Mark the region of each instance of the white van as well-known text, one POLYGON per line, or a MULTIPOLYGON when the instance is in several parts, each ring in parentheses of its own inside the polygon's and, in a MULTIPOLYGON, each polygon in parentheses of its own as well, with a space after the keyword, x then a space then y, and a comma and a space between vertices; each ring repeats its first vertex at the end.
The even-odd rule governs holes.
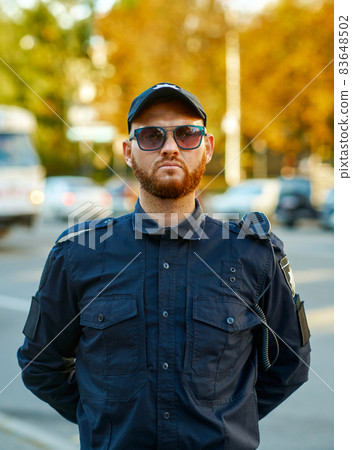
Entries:
POLYGON ((40 162, 37 152, 33 145, 31 138, 37 127, 35 116, 29 111, 19 107, 13 106, 0 105, 0 237, 5 236, 12 226, 20 224, 22 225, 31 226, 40 212, 40 207, 44 200, 44 181, 45 171, 40 162))

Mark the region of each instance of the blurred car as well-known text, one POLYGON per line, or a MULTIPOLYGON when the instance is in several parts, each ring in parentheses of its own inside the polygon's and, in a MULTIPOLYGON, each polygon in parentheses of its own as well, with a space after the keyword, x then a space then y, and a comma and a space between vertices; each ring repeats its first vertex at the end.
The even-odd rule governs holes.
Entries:
POLYGON ((90 178, 81 176, 54 176, 46 178, 45 187, 45 198, 43 208, 43 217, 48 218, 66 220, 72 213, 76 222, 82 220, 92 220, 96 218, 102 218, 112 214, 112 195, 103 187, 90 178))
POLYGON ((205 205, 205 210, 210 213, 217 213, 221 218, 239 220, 245 214, 252 211, 258 211, 263 212, 270 218, 273 214, 278 201, 279 191, 279 181, 276 179, 258 179, 249 179, 242 182, 236 186, 231 187, 222 194, 213 196, 204 201, 205 205))
POLYGON ((115 216, 119 216, 133 211, 138 197, 138 192, 139 190, 137 181, 133 179, 128 179, 124 180, 117 178, 119 177, 114 176, 105 183, 105 187, 112 196, 112 207, 115 216))
POLYGON ((327 229, 331 229, 331 231, 334 227, 334 189, 329 189, 327 192, 326 196, 321 209, 319 217, 319 221, 322 227, 327 229))
POLYGON ((317 217, 317 212, 311 203, 311 183, 309 179, 302 177, 294 177, 290 178, 280 178, 280 189, 278 205, 275 212, 277 221, 288 226, 294 226, 299 219, 313 219, 317 217))

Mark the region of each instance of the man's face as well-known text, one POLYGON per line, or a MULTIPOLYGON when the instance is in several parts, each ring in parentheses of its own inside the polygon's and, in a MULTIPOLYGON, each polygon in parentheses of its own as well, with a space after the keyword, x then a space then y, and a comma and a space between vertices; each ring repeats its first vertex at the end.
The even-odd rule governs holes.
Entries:
MULTIPOLYGON (((168 132, 165 144, 161 149, 154 151, 142 151, 138 146, 136 139, 124 142, 124 151, 126 162, 133 170, 143 189, 154 196, 164 199, 175 199, 180 198, 194 191, 199 184, 205 169, 206 164, 210 161, 213 150, 213 135, 203 136, 201 146, 193 150, 183 150, 178 147, 171 132, 168 132)), ((175 127, 181 125, 198 125, 203 126, 203 120, 196 115, 190 107, 181 101, 176 100, 170 102, 155 104, 145 109, 132 124, 132 130, 148 126, 175 127)))

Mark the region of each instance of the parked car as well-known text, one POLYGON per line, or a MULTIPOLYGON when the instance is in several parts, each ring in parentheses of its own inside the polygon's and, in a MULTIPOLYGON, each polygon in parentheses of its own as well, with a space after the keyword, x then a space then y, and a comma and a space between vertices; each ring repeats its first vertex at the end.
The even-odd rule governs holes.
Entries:
POLYGON ((280 189, 278 205, 275 212, 277 221, 288 226, 294 226, 298 220, 305 218, 317 218, 317 212, 311 203, 311 183, 309 179, 302 177, 294 177, 290 178, 280 178, 280 189))
POLYGON ((240 220, 244 214, 253 211, 258 211, 263 212, 269 217, 273 215, 278 201, 279 191, 279 183, 278 179, 248 179, 235 186, 231 187, 222 194, 213 196, 204 200, 206 213, 217 213, 222 217, 228 219, 240 220))
POLYGON ((329 189, 327 192, 319 217, 319 221, 322 227, 327 229, 331 229, 331 231, 334 227, 334 189, 329 189))
POLYGON ((113 200, 112 208, 115 216, 119 216, 130 212, 134 210, 135 204, 137 200, 139 190, 137 180, 131 179, 122 180, 117 177, 118 176, 114 176, 105 183, 105 187, 111 195, 113 200))
POLYGON ((45 189, 45 197, 43 209, 43 216, 49 218, 67 220, 69 215, 73 214, 74 218, 74 222, 87 220, 91 220, 95 218, 101 218, 112 215, 112 195, 103 187, 90 178, 81 176, 53 176, 46 178, 45 189))

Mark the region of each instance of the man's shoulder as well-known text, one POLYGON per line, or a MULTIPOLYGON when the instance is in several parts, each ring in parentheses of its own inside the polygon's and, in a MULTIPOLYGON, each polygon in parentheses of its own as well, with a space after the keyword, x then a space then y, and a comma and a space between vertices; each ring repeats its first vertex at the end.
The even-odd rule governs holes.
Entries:
POLYGON ((274 247, 274 249, 278 252, 284 253, 284 244, 283 242, 275 233, 271 232, 270 235, 271 242, 274 247))
POLYGON ((225 218, 218 217, 214 217, 212 214, 204 213, 204 219, 206 226, 213 226, 220 229, 224 227, 231 230, 232 232, 236 233, 240 231, 240 228, 239 223, 233 220, 229 220, 225 218))
POLYGON ((58 237, 55 242, 55 244, 61 244, 67 241, 73 241, 77 238, 86 234, 94 232, 99 233, 103 233, 110 229, 111 231, 116 226, 122 226, 126 225, 129 221, 131 217, 132 213, 117 217, 111 217, 82 222, 73 225, 64 230, 58 237))
POLYGON ((271 230, 271 222, 265 214, 261 212, 251 212, 244 215, 241 220, 237 221, 233 220, 215 218, 210 215, 206 214, 207 223, 220 228, 225 228, 228 232, 230 238, 244 240, 249 243, 255 241, 269 242, 270 241, 276 251, 283 253, 284 251, 284 246, 282 240, 271 230))
POLYGON ((269 220, 264 213, 255 212, 251 212, 244 215, 241 220, 237 221, 232 219, 214 217, 210 214, 205 214, 206 220, 208 224, 211 224, 221 228, 225 227, 235 235, 240 235, 241 238, 263 238, 269 235, 271 231, 271 225, 269 220))

